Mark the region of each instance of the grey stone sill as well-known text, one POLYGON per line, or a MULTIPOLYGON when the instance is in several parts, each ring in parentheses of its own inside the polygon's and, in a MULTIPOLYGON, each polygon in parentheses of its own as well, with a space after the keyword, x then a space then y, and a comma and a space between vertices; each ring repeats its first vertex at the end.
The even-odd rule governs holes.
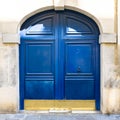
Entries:
POLYGON ((99 43, 101 44, 106 43, 110 43, 108 44, 113 43, 117 43, 116 34, 101 34, 99 37, 99 43))
POLYGON ((15 34, 7 33, 3 33, 2 35, 1 33, 3 43, 9 44, 10 43, 15 43, 19 44, 20 43, 20 39, 19 34, 15 34))

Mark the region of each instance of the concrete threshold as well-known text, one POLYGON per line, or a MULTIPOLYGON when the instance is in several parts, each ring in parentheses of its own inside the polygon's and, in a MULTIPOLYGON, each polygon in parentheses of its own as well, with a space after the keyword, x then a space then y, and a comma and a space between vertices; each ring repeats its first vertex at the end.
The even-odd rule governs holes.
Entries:
POLYGON ((48 110, 44 110, 38 111, 24 110, 20 110, 19 113, 27 113, 27 114, 31 113, 29 114, 34 113, 32 114, 37 113, 44 113, 42 114, 47 113, 70 113, 77 114, 75 113, 86 114, 99 114, 102 112, 98 111, 82 111, 76 110, 62 109, 52 109, 48 110))

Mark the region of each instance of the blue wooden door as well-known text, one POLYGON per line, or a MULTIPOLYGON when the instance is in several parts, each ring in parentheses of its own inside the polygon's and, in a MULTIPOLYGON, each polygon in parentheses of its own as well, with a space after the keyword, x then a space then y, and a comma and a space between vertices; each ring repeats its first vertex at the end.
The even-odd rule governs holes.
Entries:
POLYGON ((20 88, 21 98, 21 110, 24 106, 23 103, 24 99, 36 99, 49 100, 53 99, 62 100, 89 100, 96 99, 96 109, 99 109, 100 98, 100 94, 99 71, 99 46, 98 42, 99 30, 97 26, 93 20, 79 13, 67 10, 60 12, 50 11, 41 13, 34 16, 30 18, 22 25, 20 35, 21 35, 20 54, 20 79, 21 79, 20 83, 21 89, 20 88))

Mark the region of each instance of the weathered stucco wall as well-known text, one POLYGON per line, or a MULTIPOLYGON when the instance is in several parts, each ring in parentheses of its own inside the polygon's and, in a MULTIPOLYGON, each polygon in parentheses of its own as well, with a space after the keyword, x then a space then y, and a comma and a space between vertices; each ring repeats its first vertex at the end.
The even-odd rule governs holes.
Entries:
MULTIPOLYGON (((116 39, 116 33, 118 36, 118 43, 120 43, 119 31, 120 27, 120 23, 116 21, 116 8, 114 8, 119 6, 120 5, 115 5, 116 0, 80 0, 35 0, 37 1, 31 0, 1 0, 0 9, 0 65, 0 101, 0 112, 14 112, 19 110, 19 51, 18 53, 19 45, 19 31, 20 27, 25 20, 31 16, 37 13, 42 11, 51 9, 60 10, 69 9, 77 11, 82 13, 92 18, 98 25, 100 29, 101 33, 99 41, 101 45, 101 79, 101 111, 104 113, 114 113, 120 112, 120 74, 119 70, 120 62, 120 48, 118 44, 117 46, 116 39), (114 29, 118 28, 119 28, 118 31, 114 29)), ((120 20, 120 7, 118 10, 118 17, 120 20)))
POLYGON ((103 113, 119 113, 120 111, 120 70, 119 70, 120 68, 118 62, 118 55, 117 44, 102 44, 101 47, 101 52, 102 56, 101 57, 101 62, 103 63, 101 63, 103 67, 101 69, 101 75, 102 73, 101 78, 102 76, 101 81, 101 92, 102 90, 101 99, 101 109, 103 113))
POLYGON ((19 78, 17 71, 18 71, 17 68, 18 70, 18 65, 17 61, 18 53, 17 48, 18 50, 18 45, 14 44, 3 44, 2 41, 2 36, 0 33, 0 112, 13 112, 17 110, 18 108, 18 93, 19 95, 18 90, 18 76, 19 78))

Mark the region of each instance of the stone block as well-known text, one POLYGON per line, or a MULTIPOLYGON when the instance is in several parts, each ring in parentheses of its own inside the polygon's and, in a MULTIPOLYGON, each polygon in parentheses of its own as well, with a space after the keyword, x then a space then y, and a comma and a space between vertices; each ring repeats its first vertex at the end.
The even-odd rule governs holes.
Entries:
POLYGON ((54 0, 54 6, 55 10, 64 10, 64 0, 54 0))
POLYGON ((99 42, 100 44, 105 43, 117 43, 116 34, 101 34, 99 40, 99 42))
POLYGON ((19 43, 20 41, 19 34, 9 34, 11 33, 7 34, 9 33, 5 33, 1 36, 3 36, 3 43, 19 43))

